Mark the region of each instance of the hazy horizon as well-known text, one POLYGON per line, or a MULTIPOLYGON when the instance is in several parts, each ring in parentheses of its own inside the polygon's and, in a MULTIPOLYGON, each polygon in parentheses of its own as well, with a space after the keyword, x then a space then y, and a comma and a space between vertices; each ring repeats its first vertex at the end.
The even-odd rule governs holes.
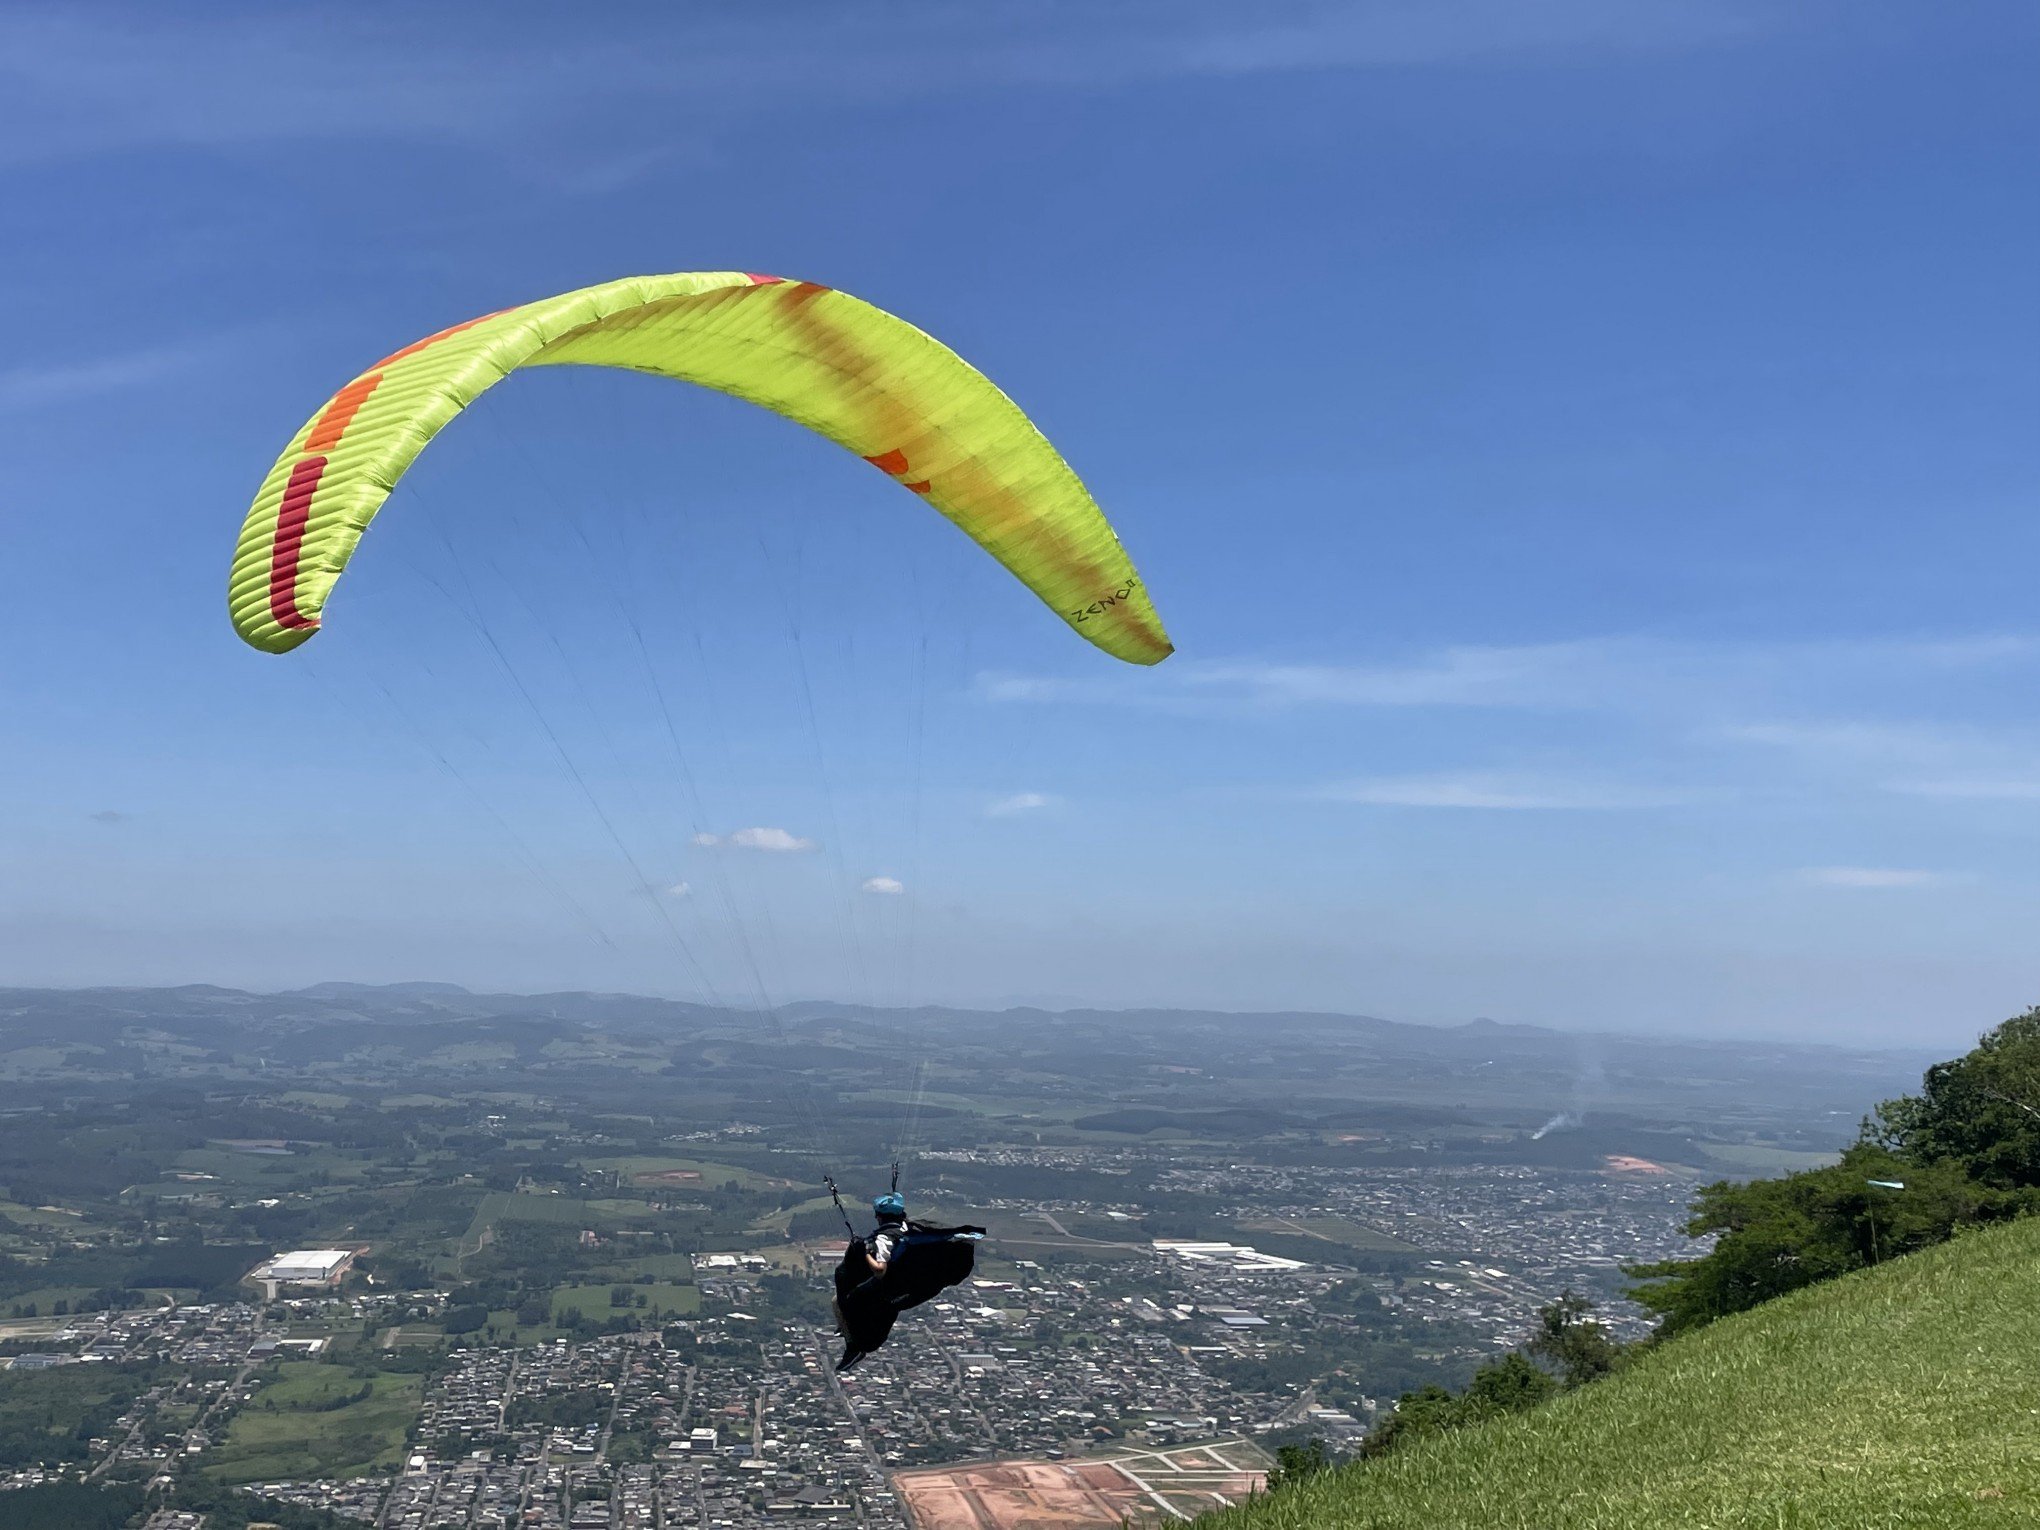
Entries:
MULTIPOLYGON (((815 995, 777 997, 773 1009, 833 1008, 885 1015, 932 1009, 989 1016, 1028 1010, 1048 1014, 1175 1014, 1243 1019, 1268 1018, 1346 1020, 1444 1030, 1491 1027, 1546 1031, 1578 1038, 1724 1045, 1761 1041, 1784 1046, 1913 1057, 1938 1056, 1941 1047, 1919 1043, 1764 1036, 1757 1033, 1704 1033, 1665 1029, 1646 1031, 1498 1019, 1492 1016, 1419 1019, 1364 1011, 1295 1007, 1232 1008, 1203 1005, 1090 1004, 1065 996, 1013 994, 975 1003, 954 1003, 930 999, 895 1004, 815 995)), ((737 1017, 764 1013, 739 1002, 708 1003, 697 995, 596 988, 528 988, 483 986, 415 978, 371 981, 329 978, 286 987, 252 987, 202 980, 174 983, 33 984, 0 983, 0 989, 66 994, 125 993, 211 989, 263 998, 326 997, 320 990, 435 991, 477 999, 571 997, 669 1002, 737 1017)))

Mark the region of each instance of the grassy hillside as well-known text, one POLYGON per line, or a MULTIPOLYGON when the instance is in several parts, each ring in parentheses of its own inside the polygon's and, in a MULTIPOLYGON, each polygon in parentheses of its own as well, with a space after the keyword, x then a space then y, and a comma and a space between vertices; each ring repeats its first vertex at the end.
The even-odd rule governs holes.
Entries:
POLYGON ((1198 1521, 1209 1530, 1668 1530, 1677 1527, 1855 1530, 2040 1524, 2040 1219, 1997 1228, 1773 1302, 1668 1344, 1627 1372, 1526 1415, 1455 1434, 1198 1521))

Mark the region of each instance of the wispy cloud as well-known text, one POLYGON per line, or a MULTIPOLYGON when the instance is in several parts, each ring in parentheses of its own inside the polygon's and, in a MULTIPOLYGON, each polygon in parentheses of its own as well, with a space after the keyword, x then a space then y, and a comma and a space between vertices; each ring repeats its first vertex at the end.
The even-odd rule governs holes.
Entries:
POLYGON ((1969 778, 1935 779, 1893 782, 1888 785, 1890 790, 1916 796, 1975 801, 2040 801, 2040 768, 2029 777, 1982 779, 1969 778))
POLYGON ((1215 664, 1188 670, 1180 680, 1191 691, 1267 707, 1323 705, 1374 707, 1571 707, 1588 703, 1591 692, 1579 682, 1597 656, 1593 645, 1558 644, 1510 648, 1454 647, 1404 663, 1368 665, 1215 664))
POLYGON ((687 124, 698 141, 718 118, 747 119, 794 102, 882 101, 907 77, 922 91, 1079 88, 1147 79, 1507 63, 1526 68, 1723 45, 1757 30, 1748 15, 1686 0, 1573 0, 1529 8, 1508 0, 1435 0, 1428 4, 1277 0, 1246 8, 1203 0, 1149 0, 1112 7, 1069 2, 1020 14, 920 0, 873 14, 808 7, 798 28, 761 28, 746 16, 652 19, 625 39, 591 31, 562 36, 549 11, 503 12, 483 34, 438 23, 434 10, 235 10, 219 14, 138 6, 118 16, 74 7, 10 6, 0 16, 0 155, 17 162, 129 148, 203 148, 300 141, 420 140, 515 160, 584 128, 593 140, 622 113, 657 105, 687 124))
POLYGON ((880 875, 867 878, 861 883, 861 890, 867 893, 885 895, 902 895, 906 890, 902 882, 892 877, 880 875))
POLYGON ((1046 809, 1056 805, 1058 799, 1051 795, 1032 791, 1023 791, 997 800, 986 806, 986 815, 993 817, 1007 817, 1046 809))
POLYGON ((1370 805, 1446 809, 1597 811, 1642 809, 1669 806, 1692 800, 1685 795, 1641 789, 1607 781, 1482 772, 1446 772, 1362 778, 1330 785, 1313 794, 1320 800, 1370 805))
POLYGON ((796 835, 781 827, 750 827, 736 830, 726 835, 703 832, 692 835, 691 844, 703 848, 727 847, 771 853, 791 853, 812 851, 818 848, 817 841, 796 835))
POLYGON ((86 360, 13 367, 0 371, 0 410, 17 411, 69 402, 151 385, 201 364, 212 358, 217 348, 211 344, 185 347, 168 346, 149 348, 86 360))
POLYGON ((669 884, 657 883, 640 884, 632 890, 638 896, 654 900, 668 900, 685 901, 692 897, 692 887, 685 880, 669 884))
POLYGON ((1953 722, 1874 722, 1840 721, 1747 724, 1724 730, 1726 740, 1778 750, 1804 770, 1835 780, 1849 780, 1876 791, 1949 801, 2012 802, 2040 800, 2040 733, 2022 723, 1996 726, 1953 722))
POLYGON ((1422 710, 1468 714, 1447 728, 1397 724, 1397 735, 1497 758, 1542 757, 1549 775, 1499 772, 1464 759, 1396 760, 1406 769, 1324 787, 1318 796, 1377 805, 1511 809, 1631 809, 1805 789, 2008 802, 2040 799, 2040 727, 1947 720, 1968 700, 1981 720, 1996 715, 1995 698, 2040 684, 2040 638, 2017 632, 1764 642, 1623 635, 1524 645, 1457 645, 1361 662, 1174 661, 1154 671, 1057 676, 980 675, 978 697, 999 704, 1137 709, 1192 719, 1278 723, 1307 712, 1422 710))
POLYGON ((989 702, 1129 706, 1198 713, 1250 714, 1316 707, 1490 709, 1559 712, 1623 712, 1711 719, 1723 726, 1754 722, 1753 714, 1883 696, 1896 683, 1934 684, 1956 675, 2010 670, 2040 661, 2040 640, 2024 634, 1985 634, 1960 638, 1882 639, 1750 643, 1620 635, 1525 645, 1454 645, 1404 656, 1345 663, 1174 660, 1154 671, 1072 677, 980 674, 976 693, 989 702))
POLYGON ((107 826, 114 826, 131 821, 133 815, 120 810, 104 809, 88 814, 90 821, 107 826))
POLYGON ((1865 890, 1911 889, 1942 886, 1959 879, 1946 873, 1919 869, 1832 866, 1805 868, 1798 873, 1798 879, 1810 885, 1835 888, 1865 890))
POLYGON ((978 694, 994 702, 1134 705, 1187 710, 1273 710, 1309 706, 1405 707, 1509 707, 1582 705, 1589 695, 1577 674, 1594 645, 1559 644, 1511 648, 1453 647, 1404 661, 1339 665, 1177 660, 1162 670, 1131 676, 1042 677, 989 673, 978 677, 978 694))

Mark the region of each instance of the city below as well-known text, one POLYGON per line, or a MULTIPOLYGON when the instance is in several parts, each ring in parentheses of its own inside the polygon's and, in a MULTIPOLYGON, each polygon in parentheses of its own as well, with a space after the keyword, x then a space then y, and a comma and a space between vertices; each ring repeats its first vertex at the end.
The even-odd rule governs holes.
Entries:
POLYGON ((1525 1340, 1543 1303, 1580 1291, 1619 1336, 1646 1331, 1622 1270, 1695 1251, 1682 1226, 1699 1182, 1820 1160, 1855 1123, 1843 1101, 1906 1081, 1912 1058, 1803 1049, 1708 1047, 1482 1025, 1437 1030, 1338 1017, 1268 1017, 1241 1033, 1206 1015, 1043 1017, 1024 1029, 954 1011, 939 1063, 897 1086, 931 1017, 818 1007, 766 1043, 735 1017, 643 1001, 332 988, 297 995, 8 993, 0 1007, 0 1134, 9 1168, 0 1321, 0 1489, 61 1480, 132 1483, 155 1495, 157 1530, 207 1517, 180 1505, 195 1482, 313 1522, 405 1526, 1084 1526, 1181 1520, 1256 1492, 1279 1444, 1312 1438, 1349 1451, 1406 1389, 1462 1382, 1476 1365, 1525 1340), (838 1176, 877 1189, 896 1149, 914 1215, 988 1226, 974 1279, 903 1315, 884 1349, 840 1376, 827 1291, 846 1241, 787 1074, 845 1124, 838 1176))

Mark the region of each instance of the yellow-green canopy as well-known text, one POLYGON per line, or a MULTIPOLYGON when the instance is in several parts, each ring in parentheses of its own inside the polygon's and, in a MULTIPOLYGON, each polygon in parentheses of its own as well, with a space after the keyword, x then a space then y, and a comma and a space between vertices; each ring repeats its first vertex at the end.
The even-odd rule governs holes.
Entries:
POLYGON ((619 367, 701 384, 773 409, 863 457, 941 511, 1097 647, 1131 663, 1154 664, 1172 652, 1168 638, 1117 536, 1075 473, 1014 403, 955 353, 904 321, 848 295, 817 285, 734 271, 623 278, 460 323, 397 351, 349 382, 299 432, 265 478, 241 531, 230 578, 229 607, 237 632, 260 650, 283 653, 308 640, 363 531, 415 457, 439 430, 486 389, 519 367, 569 364, 619 367))

